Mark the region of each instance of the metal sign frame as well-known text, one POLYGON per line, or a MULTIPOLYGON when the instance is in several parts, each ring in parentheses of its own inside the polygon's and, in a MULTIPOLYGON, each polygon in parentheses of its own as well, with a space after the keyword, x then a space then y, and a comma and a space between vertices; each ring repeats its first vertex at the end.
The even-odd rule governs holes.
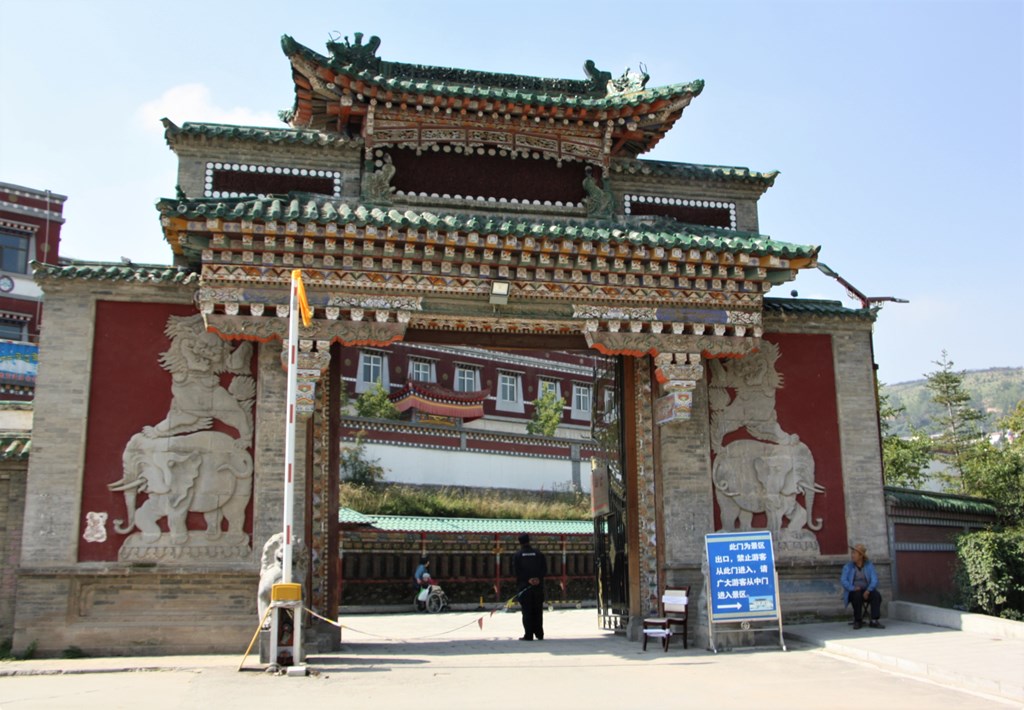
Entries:
POLYGON ((709 639, 712 651, 717 653, 715 642, 716 625, 739 624, 739 629, 720 629, 721 633, 736 633, 751 630, 750 622, 773 621, 777 622, 780 648, 786 650, 783 634, 781 606, 778 593, 779 583, 775 564, 771 531, 745 531, 747 532, 711 533, 705 535, 705 551, 708 569, 706 588, 709 639))

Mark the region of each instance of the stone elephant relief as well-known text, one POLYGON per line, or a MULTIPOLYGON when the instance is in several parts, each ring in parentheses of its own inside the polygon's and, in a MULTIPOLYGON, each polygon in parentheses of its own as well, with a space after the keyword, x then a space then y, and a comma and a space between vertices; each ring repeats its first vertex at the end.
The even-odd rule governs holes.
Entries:
POLYGON ((788 533, 792 536, 805 527, 815 532, 822 528, 822 518, 811 519, 816 493, 824 493, 824 488, 815 482, 815 469, 813 456, 809 448, 802 442, 774 443, 748 439, 735 441, 725 446, 715 459, 712 471, 712 478, 721 515, 723 531, 750 530, 754 513, 765 512, 767 519, 767 528, 776 533, 788 533), (804 506, 796 499, 803 494, 804 506), (789 521, 783 529, 783 519, 789 521))
POLYGON ((148 544, 156 543, 162 535, 158 520, 166 517, 171 544, 180 545, 188 541, 187 516, 190 511, 202 512, 206 523, 205 539, 231 545, 247 543, 248 537, 243 528, 246 508, 252 495, 253 462, 250 453, 238 446, 236 440, 224 433, 213 431, 202 431, 178 436, 154 437, 139 432, 130 439, 123 453, 123 478, 108 485, 109 490, 123 493, 127 510, 127 519, 114 521, 114 530, 120 534, 129 534, 135 527, 141 532, 142 542, 148 544), (139 493, 146 493, 146 500, 137 506, 139 493), (223 520, 227 520, 227 534, 221 530, 223 520))

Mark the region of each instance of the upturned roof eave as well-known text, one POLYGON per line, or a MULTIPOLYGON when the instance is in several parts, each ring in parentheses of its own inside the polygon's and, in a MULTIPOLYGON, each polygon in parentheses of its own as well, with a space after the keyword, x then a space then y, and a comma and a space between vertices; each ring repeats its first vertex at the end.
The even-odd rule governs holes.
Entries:
MULTIPOLYGON (((283 53, 292 61, 293 71, 306 78, 323 81, 322 71, 332 72, 337 76, 364 83, 366 87, 422 97, 451 97, 469 100, 493 100, 530 106, 546 107, 557 106, 568 109, 609 110, 633 108, 657 101, 670 102, 698 96, 703 90, 705 81, 699 79, 689 82, 644 89, 638 91, 608 94, 606 89, 574 92, 556 89, 538 91, 527 88, 514 88, 476 83, 467 84, 441 79, 433 80, 421 77, 386 76, 352 64, 341 64, 302 45, 286 35, 282 40, 283 53), (296 56, 310 63, 314 71, 305 71, 301 63, 295 61, 296 56)), ((453 68, 380 61, 390 70, 415 69, 422 73, 461 71, 453 68)), ((550 82, 553 86, 573 82, 584 84, 583 80, 559 79, 522 75, 523 80, 533 83, 550 82)), ((466 73, 479 78, 512 76, 492 72, 475 71, 466 73)))
POLYGON ((524 235, 595 242, 624 242, 654 246, 707 249, 723 252, 738 252, 815 260, 821 247, 777 241, 766 235, 683 223, 669 218, 629 221, 536 218, 524 215, 475 215, 378 208, 327 199, 320 196, 294 193, 287 196, 222 199, 211 198, 189 199, 163 198, 156 205, 165 220, 216 219, 231 222, 318 224, 353 224, 360 226, 372 225, 377 227, 507 235, 524 235))
POLYGON ((188 121, 179 126, 166 117, 161 120, 165 128, 165 140, 170 149, 175 150, 186 141, 202 138, 221 138, 229 140, 267 144, 298 144, 323 147, 359 147, 363 142, 359 137, 353 138, 337 133, 286 126, 256 126, 188 121))

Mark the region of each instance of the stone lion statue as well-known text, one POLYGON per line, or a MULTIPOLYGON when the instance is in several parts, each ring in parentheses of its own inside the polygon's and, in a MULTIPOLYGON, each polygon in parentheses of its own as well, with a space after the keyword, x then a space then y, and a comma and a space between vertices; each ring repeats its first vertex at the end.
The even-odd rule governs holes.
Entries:
MULTIPOLYGON (((270 537, 264 545, 261 557, 261 567, 257 598, 259 618, 265 629, 270 627, 269 615, 264 621, 264 616, 272 601, 271 597, 273 586, 281 582, 283 578, 283 533, 279 532, 270 537)), ((292 582, 304 585, 303 598, 305 598, 305 582, 307 567, 307 551, 300 538, 296 538, 293 544, 292 582)))

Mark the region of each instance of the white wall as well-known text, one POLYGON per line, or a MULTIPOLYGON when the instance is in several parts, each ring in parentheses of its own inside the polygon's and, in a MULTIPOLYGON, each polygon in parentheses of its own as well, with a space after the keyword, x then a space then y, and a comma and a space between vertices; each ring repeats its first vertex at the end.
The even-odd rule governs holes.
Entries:
MULTIPOLYGON (((386 470, 385 481, 399 483, 504 488, 528 490, 571 490, 573 469, 573 462, 566 459, 550 459, 461 451, 451 451, 367 443, 365 449, 367 460, 375 460, 386 470)), ((579 464, 582 489, 587 493, 590 488, 590 461, 583 461, 579 464)))

